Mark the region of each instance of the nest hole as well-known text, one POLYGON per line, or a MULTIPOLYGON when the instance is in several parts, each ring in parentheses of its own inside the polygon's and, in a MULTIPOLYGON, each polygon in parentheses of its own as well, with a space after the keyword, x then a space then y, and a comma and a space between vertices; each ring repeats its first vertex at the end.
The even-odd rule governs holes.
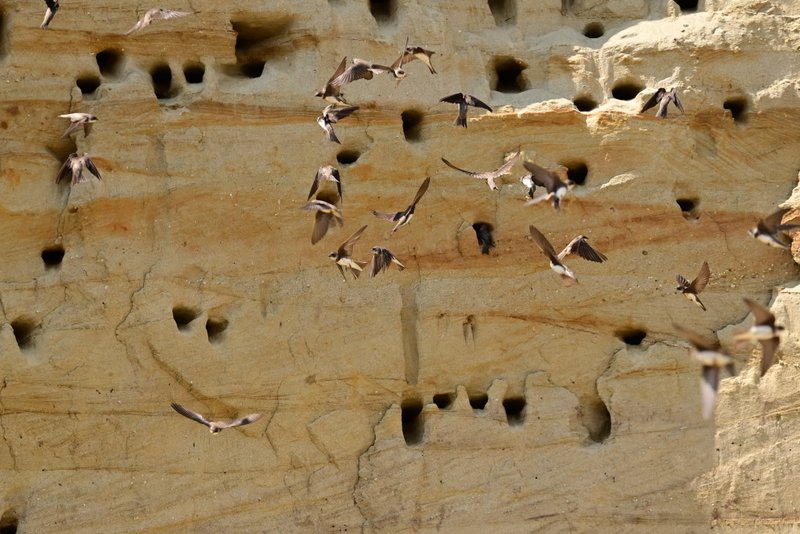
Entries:
POLYGON ((261 77, 264 71, 266 61, 262 60, 257 60, 255 61, 248 62, 240 64, 240 71, 243 76, 247 78, 254 79, 261 77))
POLYGON ((584 185, 587 179, 589 170, 587 164, 582 161, 567 161, 567 162, 560 163, 567 168, 567 176, 569 181, 576 185, 584 185))
POLYGON ((577 109, 581 112, 587 112, 597 108, 598 104, 592 97, 584 95, 575 97, 573 103, 577 109))
POLYGON ((336 155, 336 159, 338 163, 345 165, 349 165, 355 163, 359 158, 361 154, 356 150, 342 150, 336 155))
POLYGON ((8 45, 8 18, 5 10, 0 5, 0 57, 3 57, 7 55, 8 45))
POLYGON ((699 217, 698 209, 699 201, 697 198, 677 198, 676 202, 681 210, 682 216, 687 220, 697 220, 699 217))
POLYGON ((203 63, 197 62, 191 62, 184 65, 183 70, 185 80, 189 84, 199 84, 203 82, 205 73, 205 67, 203 63))
POLYGON ((38 329, 38 326, 33 319, 25 317, 20 317, 10 323, 17 345, 21 351, 26 351, 34 348, 35 344, 35 334, 38 329))
POLYGON ((482 394, 469 395, 469 402, 471 407, 475 410, 483 410, 488 402, 488 395, 484 393, 482 394))
POLYGON ((521 396, 519 397, 510 397, 503 400, 503 405, 506 415, 509 426, 518 426, 524 423, 524 414, 526 403, 526 399, 521 396))
POLYGON ((150 72, 154 93, 157 99, 168 99, 174 96, 172 82, 173 78, 171 69, 168 64, 158 64, 150 72))
POLYGON ((698 4, 699 4, 698 0, 673 0, 680 8, 682 13, 686 13, 695 12, 698 10, 698 4))
POLYGON ((616 82, 611 91, 612 97, 618 100, 629 101, 634 99, 644 88, 641 84, 635 81, 626 80, 616 82))
POLYGON ((516 0, 488 0, 488 5, 493 16, 497 26, 513 25, 516 21, 517 10, 516 5, 516 0))
POLYGON ((196 319, 200 314, 200 312, 190 307, 178 306, 173 308, 172 314, 177 327, 181 331, 186 331, 190 328, 190 323, 196 319))
POLYGON ((86 96, 93 95, 99 86, 101 82, 99 77, 95 75, 85 75, 80 77, 76 81, 76 85, 81 91, 82 95, 86 96))
POLYGON ((599 398, 595 401, 588 405, 584 411, 583 417, 583 422, 588 431, 589 437, 595 443, 604 443, 610 435, 611 431, 611 418, 610 413, 606 405, 599 398))
POLYGON ((735 122, 740 123, 745 123, 747 120, 747 111, 749 107, 748 101, 746 97, 732 97, 725 100, 722 107, 730 112, 735 122))
POLYGON ((421 133, 423 117, 423 112, 413 109, 402 111, 401 116, 404 138, 409 142, 417 142, 422 140, 421 133))
POLYGON ((229 324, 227 319, 219 317, 209 317, 205 326, 209 342, 214 343, 218 343, 222 341, 223 335, 229 324))
POLYGON ((433 394, 433 402, 440 410, 444 410, 449 409, 452 405, 455 399, 454 394, 450 393, 442 393, 438 394, 433 394))
POLYGON ((644 329, 638 328, 624 328, 615 332, 615 336, 627 345, 634 346, 640 345, 646 337, 647 333, 644 329))
POLYGON ((101 75, 112 78, 118 78, 122 73, 122 69, 124 56, 121 50, 113 48, 109 48, 101 51, 96 54, 96 61, 101 75))
POLYGON ((0 534, 16 534, 18 528, 19 520, 15 510, 13 509, 7 509, 0 517, 0 534))
POLYGON ((408 446, 412 446, 419 445, 422 441, 424 434, 424 427, 422 414, 423 404, 420 398, 411 398, 409 399, 404 399, 401 404, 401 411, 402 429, 405 441, 408 446))
POLYGON ((528 89, 528 82, 523 73, 528 65, 514 58, 504 56, 495 58, 493 62, 493 66, 495 78, 494 90, 504 93, 519 93, 528 89))
POLYGON ((584 28, 582 34, 588 38, 594 39, 602 37, 604 34, 604 28, 602 24, 597 22, 593 22, 587 24, 584 28))
POLYGON ((395 19, 397 8, 396 0, 369 0, 369 9, 371 14, 379 25, 384 25, 392 23, 395 19))
MULTIPOLYGON (((495 247, 495 243, 493 235, 494 228, 492 224, 485 222, 478 221, 473 224, 472 227, 475 232, 479 247, 483 255, 489 255, 491 249, 495 247)), ((471 325, 474 320, 473 316, 468 316, 468 322, 469 320, 471 325)))
POLYGON ((65 253, 65 249, 60 244, 45 248, 41 253, 41 257, 46 269, 55 269, 59 268, 63 260, 65 253))

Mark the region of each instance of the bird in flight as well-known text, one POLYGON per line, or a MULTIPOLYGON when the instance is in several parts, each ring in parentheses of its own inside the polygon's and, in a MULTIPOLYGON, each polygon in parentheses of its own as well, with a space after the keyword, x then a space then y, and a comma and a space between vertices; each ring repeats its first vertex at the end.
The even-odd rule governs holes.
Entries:
POLYGON ((341 87, 334 84, 334 81, 345 72, 347 60, 346 55, 341 61, 334 74, 320 90, 315 93, 315 96, 320 97, 329 102, 335 104, 340 104, 347 105, 341 93, 341 87))
POLYGON ((71 183, 73 186, 87 179, 84 175, 84 169, 87 169, 99 179, 102 180, 100 173, 91 159, 85 152, 81 157, 76 153, 71 153, 61 167, 56 179, 56 183, 60 183, 62 179, 71 173, 72 177, 71 183))
POLYGON ((324 108, 322 115, 317 118, 317 122, 321 128, 325 131, 329 140, 341 144, 334 131, 331 125, 348 116, 360 108, 358 106, 338 107, 332 104, 330 104, 324 108))
POLYGON ((444 102, 456 104, 459 106, 457 118, 454 122, 455 125, 460 126, 467 127, 467 106, 480 107, 489 111, 492 112, 492 108, 483 102, 471 95, 461 93, 457 93, 440 99, 440 102, 444 102))
POLYGON ((586 260, 601 263, 607 260, 607 257, 593 248, 588 243, 588 237, 581 235, 576 237, 557 255, 552 245, 540 231, 531 224, 529 230, 534 240, 550 261, 550 268, 560 276, 566 285, 572 285, 578 282, 574 272, 568 267, 562 263, 563 259, 570 254, 575 254, 586 260))
POLYGON ((706 308, 697 295, 704 290, 710 279, 710 270, 707 261, 704 261, 696 278, 690 282, 680 274, 676 275, 676 280, 678 284, 676 290, 680 291, 686 298, 700 306, 702 310, 706 311, 706 308))
POLYGON ((45 15, 42 23, 39 28, 46 29, 50 26, 49 25, 56 13, 60 7, 59 0, 44 0, 47 7, 45 15))
POLYGON ((329 258, 335 262, 345 281, 347 281, 345 274, 345 268, 349 269, 354 278, 357 279, 363 269, 369 262, 363 261, 358 261, 351 258, 352 250, 355 243, 360 238, 367 226, 368 225, 364 225, 347 239, 337 250, 329 254, 329 258))
POLYGON ((332 221, 336 224, 343 225, 343 217, 341 212, 337 207, 330 203, 319 199, 316 199, 304 205, 302 209, 310 211, 315 211, 315 224, 312 233, 311 243, 315 244, 325 236, 332 221))
POLYGON ((343 201, 343 196, 341 180, 338 169, 330 165, 327 165, 319 168, 317 172, 308 195, 308 201, 316 193, 323 181, 330 181, 336 183, 339 199, 343 201))
POLYGON ((172 402, 171 407, 178 413, 190 419, 209 427, 211 434, 216 434, 227 428, 231 428, 246 425, 257 421, 261 418, 261 414, 256 413, 240 418, 229 421, 211 421, 207 419, 202 415, 194 411, 179 404, 172 402))
POLYGON ((677 93, 677 89, 673 88, 667 91, 663 88, 658 88, 656 92, 646 101, 641 110, 640 114, 651 108, 658 105, 658 110, 656 115, 661 118, 667 118, 667 109, 670 102, 673 102, 676 107, 683 113, 684 109, 677 93))
POLYGON ((431 63, 431 56, 435 53, 418 46, 408 46, 408 39, 401 55, 390 67, 393 74, 399 81, 405 78, 407 74, 403 68, 403 66, 416 59, 424 63, 432 74, 437 74, 431 63))
POLYGON ((777 211, 765 218, 758 221, 757 226, 749 230, 749 235, 766 244, 773 247, 788 250, 790 247, 783 238, 784 232, 800 228, 799 224, 782 224, 782 220, 784 216, 791 209, 785 208, 777 211))
POLYGON ((147 11, 132 28, 125 32, 125 35, 129 35, 142 29, 150 25, 153 21, 161 19, 165 20, 187 16, 191 14, 190 12, 186 12, 163 9, 164 8, 154 8, 147 11))
POLYGON ((761 376, 763 376, 774 362, 774 357, 780 342, 779 332, 784 330, 784 326, 775 324, 776 317, 768 309, 752 299, 744 298, 744 300, 750 309, 755 319, 754 325, 746 332, 735 336, 736 341, 747 340, 758 341, 762 349, 762 357, 760 367, 761 376))
POLYGON ((732 357, 722 350, 718 342, 708 342, 699 334, 689 329, 673 323, 674 328, 692 345, 692 357, 702 365, 701 384, 702 417, 707 420, 711 418, 716 400, 721 369, 726 369, 731 376, 735 375, 734 361, 732 357))
POLYGON ((430 182, 430 177, 427 177, 420 186, 412 202, 405 210, 394 213, 388 213, 373 211, 372 213, 377 217, 386 220, 395 221, 396 223, 392 231, 392 234, 401 227, 408 224, 414 215, 415 207, 427 190, 430 182))
POLYGON ((515 153, 511 155, 505 163, 495 170, 482 172, 475 172, 466 170, 458 167, 449 162, 448 160, 442 157, 442 161, 448 166, 453 169, 469 175, 480 180, 485 180, 491 190, 498 190, 499 188, 495 182, 496 179, 502 176, 510 173, 512 168, 519 159, 521 155, 521 151, 518 149, 515 153))
MULTIPOLYGON (((531 199, 524 204, 527 206, 534 205, 544 201, 551 201, 554 209, 558 212, 562 200, 568 189, 569 180, 564 181, 554 172, 526 160, 523 165, 529 173, 521 179, 522 183, 528 187, 528 195, 531 199), (544 187, 548 193, 533 199, 532 197, 536 186, 544 187)), ((560 166, 559 169, 565 175, 565 168, 560 166)))
POLYGON ((91 131, 92 123, 96 122, 97 118, 95 115, 87 113, 70 113, 59 115, 60 118, 66 118, 70 120, 70 125, 64 133, 62 138, 67 138, 72 133, 82 126, 84 130, 84 136, 88 136, 91 131))
POLYGON ((393 262, 401 272, 405 267, 392 252, 385 248, 376 246, 372 248, 373 256, 370 271, 370 279, 381 272, 387 270, 393 262))

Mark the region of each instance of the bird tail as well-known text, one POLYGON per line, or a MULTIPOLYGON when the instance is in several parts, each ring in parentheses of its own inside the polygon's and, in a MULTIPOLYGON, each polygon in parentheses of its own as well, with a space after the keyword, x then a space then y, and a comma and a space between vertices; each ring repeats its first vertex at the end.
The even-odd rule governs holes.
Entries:
POLYGON ((454 125, 460 126, 467 127, 467 123, 466 116, 459 115, 454 122, 454 125))

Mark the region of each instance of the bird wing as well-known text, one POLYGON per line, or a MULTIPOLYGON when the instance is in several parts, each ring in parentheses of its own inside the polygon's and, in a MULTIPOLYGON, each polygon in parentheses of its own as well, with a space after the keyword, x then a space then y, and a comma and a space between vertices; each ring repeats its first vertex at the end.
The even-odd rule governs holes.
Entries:
POLYGON ((57 185, 64 177, 68 176, 71 171, 71 167, 70 163, 72 158, 71 154, 64 162, 61 167, 57 176, 56 181, 57 185))
POLYGON ((718 367, 714 366, 702 366, 701 391, 702 413, 704 419, 708 420, 712 417, 716 400, 720 371, 718 367))
POLYGON ((641 109, 640 114, 658 104, 661 97, 665 91, 663 88, 659 88, 645 103, 641 109))
POLYGON ((580 257, 586 260, 601 263, 607 260, 606 256, 599 252, 589 245, 588 240, 585 236, 578 236, 571 241, 561 252, 558 256, 558 260, 563 260, 564 257, 569 254, 576 254, 580 257))
POLYGON ((563 183, 554 173, 532 162, 524 161, 523 165, 530 174, 531 176, 531 180, 537 185, 545 188, 549 192, 554 192, 558 185, 563 183))
POLYGON ((455 93, 457 94, 450 95, 440 99, 440 102, 444 102, 456 104, 461 104, 465 103, 465 95, 462 93, 455 93))
POLYGON ((769 233, 774 234, 778 231, 778 227, 781 226, 781 223, 784 216, 789 211, 788 207, 783 209, 780 209, 761 220, 758 224, 758 229, 761 231, 765 231, 769 233))
POLYGON ((676 280, 680 290, 684 291, 689 288, 690 284, 686 278, 680 274, 676 274, 676 280))
POLYGON ((529 230, 534 240, 540 248, 550 259, 557 258, 557 256, 554 249, 551 243, 547 239, 537 228, 530 224, 529 230))
POLYGON ((680 100, 676 89, 672 89, 671 94, 672 99, 676 107, 683 113, 684 109, 680 100))
POLYGON ((689 287, 695 293, 699 293, 704 290, 709 281, 710 277, 710 270, 707 261, 704 262, 697 276, 691 283, 689 287))
POLYGON ((326 234, 329 228, 332 217, 331 213, 323 211, 317 211, 315 217, 315 223, 312 231, 311 244, 315 244, 321 240, 326 234))
POLYGON ((138 20, 136 24, 123 35, 128 35, 140 30, 145 27, 149 23, 148 18, 145 14, 145 16, 138 20))
POLYGON ((55 15, 56 9, 52 9, 51 7, 48 7, 45 14, 44 18, 39 28, 47 29, 50 23, 55 15))
POLYGON ((325 116, 330 122, 335 123, 344 118, 350 115, 354 112, 360 108, 358 106, 336 107, 328 106, 327 110, 324 113, 325 116))
POLYGON ((372 212, 375 217, 382 219, 392 221, 396 220, 398 213, 403 213, 401 212, 390 213, 380 212, 373 210, 372 212))
POLYGON ((487 110, 491 112, 493 111, 491 107, 485 103, 475 97, 471 95, 464 95, 464 100, 466 104, 475 107, 479 107, 487 110))
POLYGON ((677 330, 679 334, 685 338, 698 350, 704 350, 715 351, 719 349, 719 342, 710 342, 697 333, 689 329, 673 323, 673 327, 677 330))
POLYGON ((307 200, 310 200, 312 196, 316 193, 319 187, 321 182, 325 179, 325 175, 323 173, 323 168, 321 167, 317 172, 314 179, 310 190, 308 195, 307 200))
POLYGON ((259 413, 255 413, 230 421, 218 421, 214 423, 221 428, 229 428, 246 425, 257 421, 263 416, 259 413))
POLYGON ((775 316, 770 312, 771 311, 754 300, 745 297, 744 300, 750 309, 754 316, 756 325, 765 325, 774 326, 775 322, 775 316))
POLYGON ((504 175, 509 174, 511 169, 516 163, 519 159, 521 155, 520 150, 516 150, 518 151, 510 157, 505 163, 495 170, 485 173, 481 173, 493 178, 497 178, 504 175))
POLYGON ((415 207, 427 190, 429 186, 430 182, 430 177, 427 177, 420 186, 412 202, 409 207, 410 208, 415 207))
POLYGON ((88 156, 84 156, 84 163, 86 168, 99 179, 102 180, 102 178, 97 168, 93 162, 88 156))
POLYGON ((442 161, 448 166, 453 169, 469 175, 472 176, 476 176, 478 173, 471 171, 466 170, 458 167, 449 162, 448 160, 443 157, 442 156, 442 161))
POLYGON ((364 225, 350 236, 345 242, 341 244, 338 250, 338 255, 341 257, 347 257, 351 255, 353 246, 355 243, 361 236, 365 229, 366 229, 367 225, 364 225))
POLYGON ((405 52, 406 55, 410 56, 410 58, 404 61, 407 63, 414 59, 418 59, 422 62, 428 67, 431 74, 437 74, 431 62, 430 56, 432 56, 435 52, 418 47, 406 47, 405 52))
POLYGON ((172 402, 171 406, 175 411, 184 416, 197 422, 209 427, 211 426, 210 422, 202 415, 198 413, 179 404, 172 402))
POLYGON ((775 353, 780 343, 780 339, 777 335, 768 339, 758 340, 762 348, 762 357, 760 367, 761 376, 763 376, 771 366, 773 364, 775 353))
POLYGON ((316 199, 311 201, 304 205, 301 209, 312 211, 328 210, 333 211, 338 209, 334 205, 322 200, 316 199))
POLYGON ((354 57, 353 64, 349 67, 339 76, 331 82, 331 85, 340 86, 362 79, 366 79, 368 80, 373 78, 373 74, 370 69, 371 65, 368 63, 354 57))
POLYGON ((152 14, 151 20, 162 19, 166 20, 176 18, 183 17, 192 13, 186 12, 170 10, 160 10, 152 14))
POLYGON ((344 56, 339 65, 334 73, 328 81, 326 85, 334 85, 334 81, 338 78, 345 72, 346 68, 347 56, 344 56))
POLYGON ((391 259, 387 259, 385 252, 389 252, 384 249, 377 246, 373 251, 373 256, 371 261, 370 270, 370 278, 375 276, 388 267, 388 265, 391 259))

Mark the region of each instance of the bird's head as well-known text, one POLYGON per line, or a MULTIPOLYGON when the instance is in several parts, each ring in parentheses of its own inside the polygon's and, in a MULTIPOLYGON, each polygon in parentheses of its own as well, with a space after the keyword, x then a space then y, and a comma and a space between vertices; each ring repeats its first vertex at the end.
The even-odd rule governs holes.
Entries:
POLYGON ((748 230, 748 234, 752 237, 756 237, 758 234, 758 229, 756 228, 752 228, 748 230))
POLYGON ((337 252, 332 252, 328 254, 328 257, 333 260, 336 260, 338 255, 337 252))

